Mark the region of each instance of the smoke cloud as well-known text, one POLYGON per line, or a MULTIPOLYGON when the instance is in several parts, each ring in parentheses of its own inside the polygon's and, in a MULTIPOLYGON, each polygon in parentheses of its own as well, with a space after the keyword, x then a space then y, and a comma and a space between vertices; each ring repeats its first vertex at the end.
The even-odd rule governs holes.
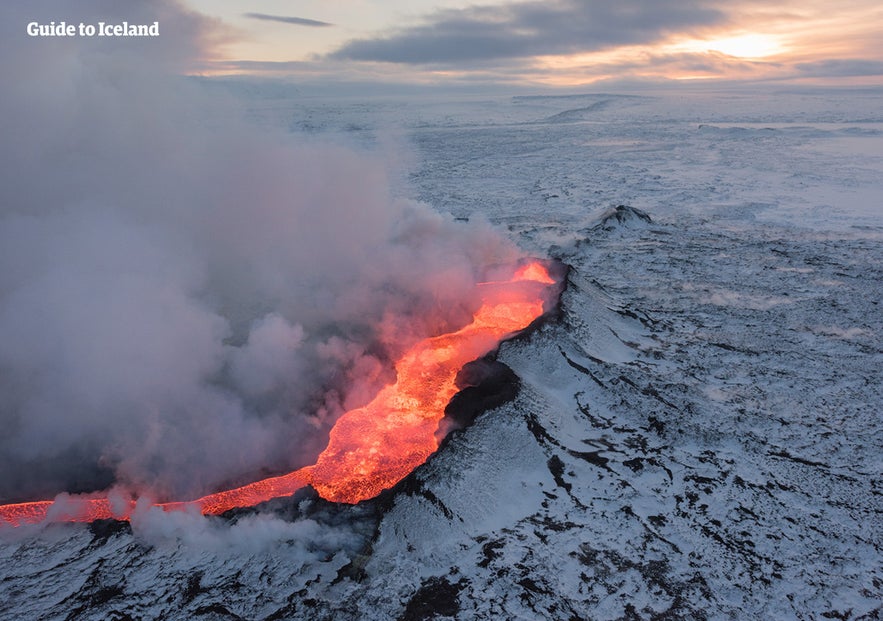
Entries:
POLYGON ((0 104, 0 266, 0 503, 104 488, 115 482, 135 492, 186 500, 223 485, 243 483, 266 471, 282 471, 310 463, 322 447, 328 427, 344 410, 364 403, 377 388, 391 379, 391 361, 412 340, 465 321, 471 311, 470 288, 494 265, 516 259, 517 250, 485 224, 455 222, 424 205, 393 197, 383 156, 308 142, 299 147, 247 124, 237 107, 180 75, 195 68, 230 36, 224 27, 167 0, 121 3, 114 0, 40 1, 0 6, 0 70, 5 87, 0 104), (28 21, 160 23, 160 38, 29 38, 28 21))

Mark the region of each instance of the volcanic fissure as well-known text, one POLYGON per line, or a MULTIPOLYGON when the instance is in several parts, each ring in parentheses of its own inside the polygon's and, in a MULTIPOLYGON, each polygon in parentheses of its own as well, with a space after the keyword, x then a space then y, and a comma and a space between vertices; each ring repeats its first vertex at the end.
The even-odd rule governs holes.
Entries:
MULTIPOLYGON (((314 464, 283 475, 264 479, 234 489, 216 492, 192 501, 149 504, 167 511, 197 511, 206 515, 217 515, 232 509, 253 506, 278 497, 288 496, 310 484, 325 500, 352 504, 374 497, 399 482, 437 450, 443 434, 437 433, 447 406, 458 391, 457 377, 463 367, 493 350, 504 339, 526 328, 551 308, 558 294, 559 282, 550 273, 550 266, 540 260, 519 266, 508 280, 479 283, 476 287, 481 304, 470 323, 455 331, 420 340, 404 353, 395 364, 396 380, 383 388, 366 406, 347 411, 336 422, 330 432, 328 444, 314 464)), ((0 521, 15 526, 52 521, 89 522, 101 519, 129 520, 136 508, 136 501, 104 495, 64 496, 57 499, 0 506, 0 521)))

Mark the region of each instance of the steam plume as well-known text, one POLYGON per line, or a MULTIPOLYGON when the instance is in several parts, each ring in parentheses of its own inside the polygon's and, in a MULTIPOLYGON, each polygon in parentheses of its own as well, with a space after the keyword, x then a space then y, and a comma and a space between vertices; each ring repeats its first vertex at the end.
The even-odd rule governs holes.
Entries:
POLYGON ((161 496, 194 497, 213 487, 253 477, 261 468, 290 469, 310 462, 322 447, 322 432, 346 408, 362 404, 377 387, 390 379, 390 358, 413 339, 466 318, 472 284, 493 264, 514 259, 517 252, 486 225, 456 223, 422 205, 392 197, 383 158, 333 146, 290 147, 241 121, 236 107, 181 77, 229 35, 222 26, 166 0, 142 2, 40 0, 32 3, 4 3, 0 11, 0 69, 6 89, 0 104, 0 266, 0 501, 26 500, 58 492, 98 489, 116 482, 161 496), (159 39, 31 38, 25 32, 28 21, 161 23, 159 39))

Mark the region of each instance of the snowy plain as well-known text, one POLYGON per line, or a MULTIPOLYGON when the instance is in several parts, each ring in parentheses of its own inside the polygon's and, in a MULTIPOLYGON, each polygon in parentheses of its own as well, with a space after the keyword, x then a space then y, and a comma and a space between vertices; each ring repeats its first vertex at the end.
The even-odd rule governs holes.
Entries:
POLYGON ((883 90, 786 89, 634 93, 439 99, 328 99, 249 88, 244 104, 252 121, 293 141, 337 142, 392 159, 396 191, 461 219, 485 218, 531 254, 559 259, 571 267, 559 314, 533 332, 501 346, 498 356, 521 380, 517 398, 482 415, 390 495, 354 507, 329 505, 308 492, 223 518, 151 515, 129 524, 55 525, 0 534, 0 617, 31 619, 421 619, 425 618, 532 619, 876 619, 883 611, 883 488, 883 313, 883 90))

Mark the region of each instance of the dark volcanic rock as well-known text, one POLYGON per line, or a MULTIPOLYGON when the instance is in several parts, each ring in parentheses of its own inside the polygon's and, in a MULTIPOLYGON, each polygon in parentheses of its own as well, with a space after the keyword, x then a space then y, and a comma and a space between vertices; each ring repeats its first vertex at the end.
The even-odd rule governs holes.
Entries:
POLYGON ((455 617, 459 611, 458 595, 465 585, 465 579, 453 584, 443 577, 434 577, 426 580, 409 601, 399 621, 424 621, 440 617, 455 617))
POLYGON ((643 226, 652 222, 651 217, 645 212, 639 209, 625 205, 619 205, 606 211, 600 216, 599 222, 591 228, 596 231, 612 231, 618 228, 632 228, 636 226, 643 226))
POLYGON ((487 356, 466 364, 457 375, 456 383, 461 389, 451 400, 445 410, 445 417, 440 423, 438 433, 445 435, 450 431, 468 426, 481 413, 510 401, 516 397, 519 389, 519 379, 509 367, 491 357, 487 356))

